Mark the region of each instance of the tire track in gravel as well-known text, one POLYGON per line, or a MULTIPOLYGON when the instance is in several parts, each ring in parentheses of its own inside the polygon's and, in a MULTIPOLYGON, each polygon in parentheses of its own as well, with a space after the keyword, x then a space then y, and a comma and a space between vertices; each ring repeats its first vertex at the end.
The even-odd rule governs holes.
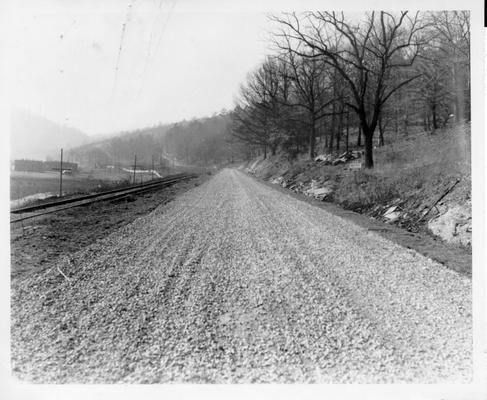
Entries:
MULTIPOLYGON (((308 376, 312 376, 311 381, 323 381, 323 377, 313 376, 313 369, 330 369, 325 373, 330 376, 348 374, 354 369, 354 365, 347 362, 341 363, 339 372, 335 363, 328 363, 326 358, 331 356, 333 352, 348 345, 353 347, 354 343, 360 340, 359 335, 364 332, 368 340, 374 335, 370 332, 369 323, 361 321, 360 328, 353 332, 355 336, 350 338, 341 333, 335 334, 331 328, 328 335, 321 337, 317 334, 324 328, 323 324, 317 323, 324 316, 333 316, 333 321, 328 321, 328 327, 345 316, 351 320, 360 321, 359 317, 345 301, 343 294, 339 295, 337 286, 329 284, 326 279, 318 284, 315 283, 316 279, 310 271, 316 273, 316 265, 320 265, 318 260, 311 261, 296 256, 306 245, 287 240, 293 235, 288 235, 289 231, 282 232, 281 227, 281 235, 275 235, 279 221, 270 211, 268 203, 260 198, 252 203, 266 211, 261 213, 262 222, 268 229, 268 235, 259 239, 260 243, 265 243, 272 252, 274 259, 273 265, 277 266, 288 265, 293 265, 293 275, 288 272, 283 276, 279 276, 279 266, 274 272, 274 282, 285 281, 286 277, 293 276, 293 281, 288 283, 286 288, 289 293, 312 293, 313 297, 308 299, 307 303, 314 304, 313 308, 304 311, 304 319, 302 310, 292 306, 292 302, 288 301, 283 310, 288 311, 288 315, 284 314, 289 320, 292 314, 298 315, 296 322, 289 324, 288 334, 302 338, 301 346, 306 350, 296 349, 291 350, 297 355, 302 364, 306 364, 308 368, 308 376), (341 300, 340 304, 336 304, 337 298, 341 300), (323 357, 320 361, 316 356, 323 357), (334 313, 337 310, 343 310, 338 313, 334 313), (282 242, 281 246, 277 245, 282 242), (291 286, 295 286, 289 290, 291 286)), ((356 352, 360 352, 359 357, 373 359, 373 355, 365 353, 363 349, 352 349, 356 352)), ((285 289, 277 288, 276 293, 282 292, 287 293, 285 289)), ((379 367, 383 360, 377 359, 376 363, 379 367)), ((269 314, 274 315, 276 310, 269 310, 269 314)), ((375 369, 374 375, 378 375, 380 371, 375 369)), ((333 279, 327 278, 333 284, 333 279)), ((284 321, 281 326, 287 326, 284 321)))
POLYGON ((322 383, 363 382, 468 382, 471 377, 471 283, 469 279, 325 211, 275 191, 234 170, 224 170, 211 180, 73 255, 74 262, 59 265, 72 280, 67 281, 54 269, 18 280, 12 288, 12 366, 17 377, 34 382, 125 382, 148 383, 177 382, 318 382, 322 383))
MULTIPOLYGON (((337 229, 326 232, 322 228, 330 225, 330 221, 317 221, 315 215, 311 221, 303 208, 290 210, 279 215, 278 208, 289 203, 283 202, 265 215, 271 215, 281 226, 291 211, 296 211, 300 214, 298 219, 307 223, 292 225, 291 229, 297 232, 280 235, 283 239, 300 237, 305 238, 294 251, 310 248, 306 254, 315 260, 310 264, 315 267, 320 265, 320 259, 313 256, 322 252, 322 242, 330 244, 347 262, 340 267, 340 259, 334 258, 327 269, 334 274, 335 281, 341 282, 342 297, 354 300, 361 310, 362 314, 375 324, 375 330, 381 330, 384 339, 389 338, 393 346, 401 345, 401 362, 418 355, 416 352, 438 356, 445 356, 441 369, 446 370, 450 367, 450 374, 465 368, 459 375, 470 370, 471 356, 471 321, 470 280, 459 278, 457 273, 442 267, 428 260, 428 267, 423 265, 425 259, 413 251, 403 249, 372 233, 366 233, 360 228, 337 217, 324 213, 318 216, 336 220, 335 228, 344 224, 358 235, 360 243, 368 251, 362 252, 347 251, 346 247, 350 240, 337 229), (368 262, 368 253, 377 251, 373 246, 379 247, 381 252, 387 253, 371 268, 368 262), (396 264, 409 264, 413 268, 404 269, 390 268, 396 264), (412 305, 414 309, 413 321, 405 316, 405 312, 411 312, 412 305), (360 273, 350 274, 350 269, 345 265, 353 265, 360 273), (393 257, 398 248, 408 256, 393 257), (439 286, 437 277, 442 277, 443 281, 439 286), (428 341, 428 337, 437 337, 435 341, 428 341), (387 284, 387 278, 392 283, 396 282, 396 285, 387 284), (323 234, 332 235, 324 240, 323 234), (370 269, 375 270, 375 274, 370 275, 370 269), (453 289, 458 289, 458 281, 461 282, 459 291, 453 289), (447 358, 453 354, 457 355, 452 359, 447 358), (461 359, 460 365, 455 364, 461 359), (405 356, 409 352, 409 357, 405 356)), ((410 374, 419 378, 431 375, 429 370, 432 366, 424 355, 419 358, 424 364, 420 369, 420 362, 410 365, 410 374)), ((313 207, 306 204, 306 208, 312 211, 313 207)), ((262 203, 268 208, 269 201, 262 203)), ((255 192, 256 186, 248 189, 255 192)), ((252 181, 251 186, 260 184, 252 181)), ((269 233, 277 230, 270 228, 269 233)))

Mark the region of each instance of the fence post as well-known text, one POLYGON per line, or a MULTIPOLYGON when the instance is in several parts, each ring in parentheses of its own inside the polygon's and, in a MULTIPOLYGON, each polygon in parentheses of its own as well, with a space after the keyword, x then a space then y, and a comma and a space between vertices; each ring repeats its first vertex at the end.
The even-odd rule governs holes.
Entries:
POLYGON ((133 183, 135 186, 136 182, 136 163, 137 159, 135 154, 134 159, 134 163, 133 178, 133 183))
POLYGON ((60 158, 60 183, 59 192, 59 196, 62 197, 62 183, 63 165, 63 150, 61 147, 60 158))

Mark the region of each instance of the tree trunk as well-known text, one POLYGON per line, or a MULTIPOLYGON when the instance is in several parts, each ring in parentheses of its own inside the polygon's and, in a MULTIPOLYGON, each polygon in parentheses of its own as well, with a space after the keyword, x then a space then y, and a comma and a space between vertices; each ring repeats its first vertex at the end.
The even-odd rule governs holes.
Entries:
POLYGON ((336 145, 336 149, 339 153, 340 149, 340 145, 341 137, 343 129, 343 108, 342 106, 341 112, 338 123, 337 138, 336 136, 337 141, 336 145))
POLYGON ((408 136, 409 116, 409 109, 407 103, 404 110, 404 130, 405 136, 408 136))
POLYGON ((466 79, 465 86, 466 86, 464 94, 464 102, 465 100, 464 109, 464 115, 467 121, 470 122, 471 120, 471 82, 470 73, 466 72, 465 81, 466 79))
POLYGON ((436 108, 437 108, 435 102, 431 107, 432 117, 433 131, 437 131, 435 130, 438 129, 437 115, 436 108))
POLYGON ((266 159, 267 155, 267 145, 264 145, 263 148, 264 153, 264 157, 262 158, 266 159))
POLYGON ((380 116, 379 121, 379 140, 378 144, 380 147, 384 146, 384 128, 383 123, 382 116, 380 116))
POLYGON ((398 133, 399 127, 399 118, 397 109, 395 109, 395 118, 394 122, 395 124, 394 129, 396 134, 398 133))
POLYGON ((455 93, 454 98, 454 107, 455 119, 457 123, 463 120, 465 115, 464 110, 464 102, 463 83, 459 73, 457 63, 456 56, 454 53, 453 58, 453 66, 452 66, 454 93, 455 93))
POLYGON ((349 112, 347 112, 346 127, 346 151, 348 154, 349 150, 349 112))
POLYGON ((364 130, 365 154, 364 153, 365 159, 365 168, 370 169, 374 167, 373 156, 373 132, 364 130))
POLYGON ((362 145, 362 140, 361 142, 362 134, 362 128, 363 127, 359 126, 359 132, 357 142, 357 147, 361 147, 362 145))
POLYGON ((336 132, 336 120, 335 109, 336 111, 335 103, 333 103, 332 114, 331 128, 329 146, 329 151, 330 153, 333 151, 334 143, 334 139, 336 132))
POLYGON ((309 156, 311 160, 313 160, 315 156, 315 145, 316 127, 316 123, 314 119, 312 119, 311 124, 310 134, 309 141, 309 156))

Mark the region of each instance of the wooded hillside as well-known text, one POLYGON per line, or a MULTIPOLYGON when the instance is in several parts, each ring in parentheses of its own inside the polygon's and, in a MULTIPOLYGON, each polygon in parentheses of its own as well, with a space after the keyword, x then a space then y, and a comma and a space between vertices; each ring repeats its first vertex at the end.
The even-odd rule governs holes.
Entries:
POLYGON ((68 160, 80 163, 83 168, 97 168, 109 165, 120 166, 132 166, 137 155, 137 166, 150 168, 154 160, 155 166, 174 164, 208 166, 231 162, 236 158, 238 159, 245 150, 244 146, 236 141, 230 133, 231 113, 223 111, 210 117, 209 117, 165 125, 160 125, 131 132, 123 132, 115 137, 86 145, 70 150, 67 154, 68 160))
POLYGON ((234 137, 266 155, 269 150, 274 153, 279 147, 292 155, 307 150, 311 159, 315 157, 317 137, 323 137, 327 152, 349 150, 349 134, 351 129, 358 129, 358 146, 364 145, 365 168, 374 167, 373 149, 374 139, 378 134, 378 145, 383 146, 387 130, 407 132, 411 125, 422 125, 425 130, 433 131, 454 121, 459 122, 470 119, 470 32, 469 13, 465 11, 419 12, 402 12, 392 13, 381 11, 350 15, 334 12, 282 13, 270 17, 275 27, 272 40, 276 51, 249 75, 247 81, 242 84, 233 119, 233 131, 234 137))

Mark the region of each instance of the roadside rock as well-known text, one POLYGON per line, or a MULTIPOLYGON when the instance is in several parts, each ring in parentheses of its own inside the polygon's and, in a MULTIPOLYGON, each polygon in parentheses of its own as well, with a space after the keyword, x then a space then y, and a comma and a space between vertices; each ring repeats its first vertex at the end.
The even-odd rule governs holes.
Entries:
POLYGON ((275 177, 270 180, 271 183, 273 184, 277 184, 282 185, 282 184, 284 180, 285 179, 281 176, 277 177, 275 177))
POLYGON ((386 218, 386 222, 388 223, 392 223, 398 221, 401 215, 400 212, 396 211, 394 212, 392 212, 384 216, 386 218))
POLYGON ((336 157, 331 154, 322 154, 315 157, 314 161, 317 162, 322 163, 325 165, 333 165, 333 166, 347 162, 361 157, 361 151, 348 151, 336 157))
POLYGON ((305 193, 309 196, 312 196, 318 199, 323 200, 330 194, 334 191, 329 187, 324 187, 322 188, 310 189, 305 193))
POLYGON ((313 180, 309 189, 304 192, 307 196, 311 196, 320 200, 324 200, 334 192, 335 188, 335 184, 330 181, 326 181, 321 184, 317 181, 313 180))
POLYGON ((296 193, 302 193, 304 190, 304 183, 299 181, 299 182, 292 183, 288 188, 296 193))
POLYGON ((277 176, 279 177, 275 177, 271 179, 270 178, 270 183, 279 185, 285 188, 289 186, 290 182, 286 181, 286 179, 282 176, 277 176))
POLYGON ((316 162, 322 162, 326 164, 328 163, 328 164, 332 162, 333 158, 334 157, 330 154, 323 154, 316 156, 314 160, 316 162))
POLYGON ((384 213, 384 217, 386 220, 386 222, 391 223, 395 222, 400 218, 401 214, 398 207, 397 206, 393 206, 389 208, 388 208, 386 212, 384 213))
POLYGON ((468 203, 464 205, 456 205, 449 208, 440 213, 439 215, 428 222, 428 229, 434 234, 440 237, 444 240, 450 243, 461 244, 465 246, 471 245, 471 236, 472 224, 470 208, 472 204, 468 203))

